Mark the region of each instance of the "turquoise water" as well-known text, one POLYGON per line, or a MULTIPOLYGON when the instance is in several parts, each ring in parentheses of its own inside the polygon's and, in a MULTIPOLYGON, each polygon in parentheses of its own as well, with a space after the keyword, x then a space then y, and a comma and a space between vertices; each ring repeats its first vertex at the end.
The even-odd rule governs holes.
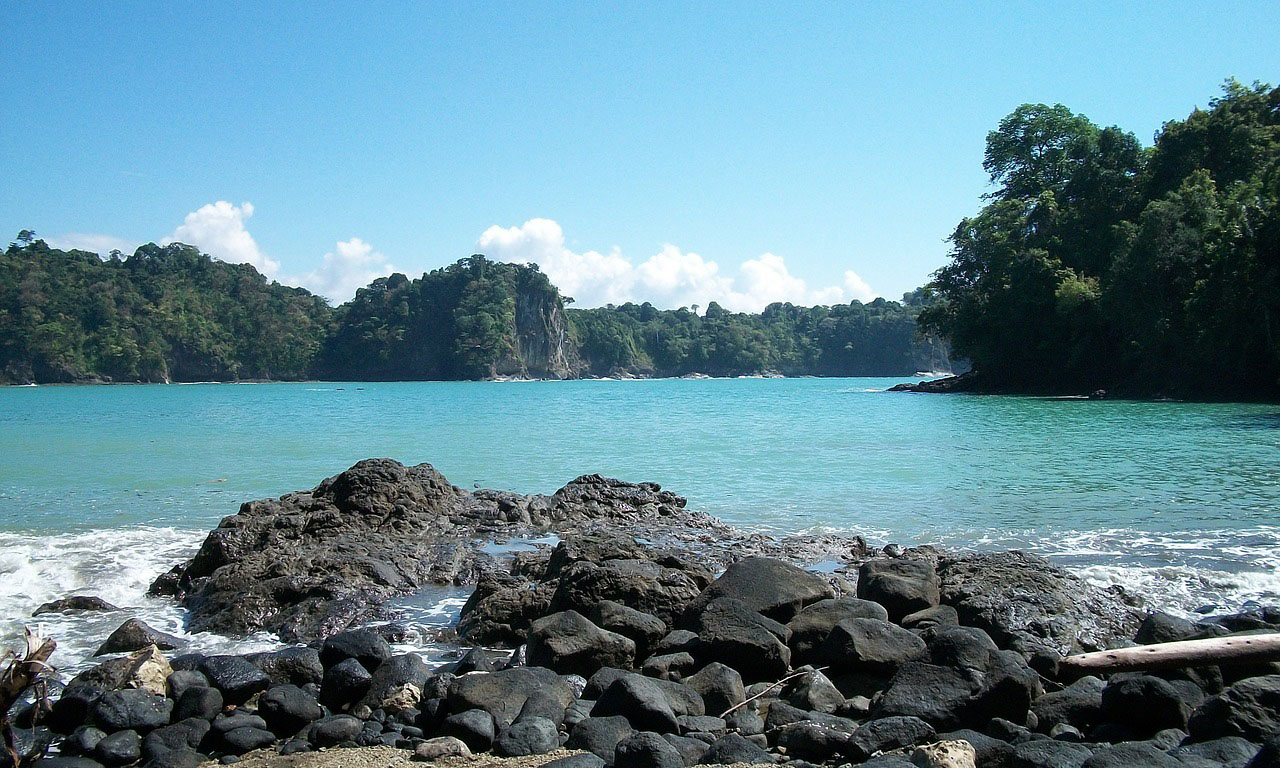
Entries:
POLYGON ((487 383, 274 384, 0 388, 0 617, 17 616, 46 594, 97 590, 134 604, 144 583, 192 550, 206 531, 243 501, 310 487, 364 457, 389 456, 407 463, 431 462, 455 484, 549 493, 579 474, 596 472, 635 481, 655 481, 687 497, 691 505, 739 526, 781 533, 827 530, 862 534, 874 543, 932 543, 983 548, 1022 546, 1048 555, 1100 582, 1116 581, 1193 609, 1199 602, 1229 603, 1280 596, 1275 554, 1280 543, 1280 406, 888 394, 881 391, 899 379, 744 379, 487 383))

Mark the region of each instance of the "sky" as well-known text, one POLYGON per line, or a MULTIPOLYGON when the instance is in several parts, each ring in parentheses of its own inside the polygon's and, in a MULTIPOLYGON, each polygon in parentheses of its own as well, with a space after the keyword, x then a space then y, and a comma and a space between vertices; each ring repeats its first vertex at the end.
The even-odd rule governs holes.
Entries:
POLYGON ((1208 104, 1226 78, 1280 83, 1280 16, 1273 2, 1009 2, 401 3, 99 3, 10 0, 0 4, 0 26, 9 30, 0 70, 0 238, 29 228, 54 246, 130 252, 142 242, 188 242, 222 260, 251 263, 270 278, 311 289, 338 304, 376 277, 398 271, 414 277, 477 252, 508 261, 535 261, 579 307, 647 300, 664 309, 716 301, 733 310, 756 311, 773 301, 813 304, 902 297, 947 262, 947 236, 991 188, 981 166, 985 134, 1020 103, 1062 103, 1102 125, 1120 125, 1148 145, 1162 124, 1208 104))

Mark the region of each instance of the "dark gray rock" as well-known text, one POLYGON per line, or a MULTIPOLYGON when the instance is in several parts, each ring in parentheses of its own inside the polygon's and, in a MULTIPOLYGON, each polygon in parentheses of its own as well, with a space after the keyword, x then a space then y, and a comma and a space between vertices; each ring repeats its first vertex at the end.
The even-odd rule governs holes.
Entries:
POLYGON ((829 666, 834 674, 848 673, 890 676, 904 663, 923 656, 926 645, 918 636, 891 623, 874 619, 857 618, 841 620, 831 629, 823 643, 816 649, 815 654, 819 663, 829 666))
POLYGON ((582 698, 597 700, 602 693, 615 681, 627 675, 630 671, 614 668, 603 668, 589 678, 581 694, 582 698))
POLYGON ((488 751, 493 745, 496 734, 494 718, 492 714, 482 709, 469 709, 446 717, 440 728, 440 735, 452 736, 461 740, 474 752, 488 751))
POLYGON ((266 729, 266 722, 260 717, 249 710, 237 709, 227 714, 223 714, 212 721, 213 733, 220 735, 241 728, 251 728, 266 729))
POLYGON ((864 724, 849 736, 843 748, 846 755, 856 761, 864 761, 877 752, 925 743, 934 740, 936 733, 933 727, 919 718, 906 716, 893 716, 873 720, 864 724))
POLYGON ((210 721, 198 718, 188 718, 156 729, 146 735, 143 744, 144 757, 148 759, 162 752, 174 750, 198 750, 212 729, 210 721))
POLYGON ((684 676, 693 672, 697 667, 697 663, 690 653, 680 653, 657 655, 646 658, 641 667, 641 672, 646 676, 669 680, 681 680, 684 676))
POLYGON ((123 652, 132 652, 154 645, 163 650, 171 650, 178 647, 183 642, 176 637, 156 630, 135 617, 127 620, 114 630, 97 650, 95 655, 123 652))
POLYGON ((635 730, 665 733, 678 733, 677 714, 664 690, 657 681, 635 674, 627 674, 614 681, 600 696, 591 713, 593 718, 601 717, 624 716, 635 730))
POLYGON ((89 716, 93 705, 104 691, 102 686, 91 683, 77 682, 78 678, 72 681, 63 691, 60 697, 53 704, 46 724, 57 732, 68 733, 83 724, 89 716))
POLYGON ((1245 768, 1280 768, 1280 732, 1268 737, 1262 744, 1256 755, 1251 759, 1245 768))
POLYGON ((695 653, 698 642, 697 634, 691 631, 683 629, 677 629, 669 632, 655 645, 651 652, 652 654, 695 653))
POLYGON ((224 704, 224 699, 222 695, 217 689, 209 687, 189 687, 184 690, 175 703, 172 717, 176 721, 192 718, 211 720, 221 711, 224 704))
POLYGON ((295 646, 271 652, 249 654, 245 658, 266 673, 270 679, 272 685, 290 685, 301 686, 313 683, 319 685, 322 681, 325 672, 317 649, 303 646, 295 646))
POLYGON ((1100 679, 1093 676, 1087 676, 1072 683, 1062 690, 1048 693, 1036 699, 1032 705, 1032 711, 1036 714, 1039 729, 1046 734, 1053 725, 1063 723, 1068 724, 1083 731, 1088 731, 1101 720, 1102 706, 1102 693, 1106 684, 1100 679))
POLYGON ((1005 768, 1013 763, 1013 745, 1005 741, 971 729, 962 729, 938 734, 938 740, 965 740, 975 748, 977 766, 996 768, 1005 768))
POLYGON ((809 721, 802 721, 789 724, 779 729, 775 737, 777 746, 784 748, 788 757, 819 762, 825 762, 845 753, 849 750, 850 733, 825 726, 809 721))
POLYGON ((1014 746, 1011 764, 1012 768, 1080 768, 1091 755, 1091 750, 1083 745, 1049 739, 1037 739, 1023 742, 1014 746))
POLYGON ((95 760, 86 757, 57 755, 42 758, 37 764, 41 768, 102 768, 103 764, 95 760))
POLYGON ((1184 763, 1166 753, 1150 742, 1130 742, 1100 747, 1082 764, 1082 768, 1132 768, 1137 765, 1146 768, 1185 768, 1184 763))
POLYGON ((61 746, 62 751, 71 754, 82 754, 87 755, 92 754, 98 742, 107 735, 103 730, 90 726, 80 726, 65 738, 61 746))
POLYGON ((1134 641, 1142 645, 1180 641, 1194 638, 1201 632, 1194 623, 1186 619, 1158 611, 1149 614, 1144 617, 1134 637, 1134 641))
POLYGON ((876 558, 865 562, 860 568, 857 586, 857 597, 873 601, 885 607, 890 620, 897 622, 907 615, 938 605, 940 597, 938 576, 931 564, 924 560, 901 558, 876 558))
POLYGON ((620 715, 613 716, 594 716, 586 718, 573 727, 565 746, 572 749, 586 750, 611 762, 618 743, 635 732, 627 718, 620 715))
POLYGON ((798 708, 830 714, 844 705, 845 698, 835 686, 822 672, 814 671, 799 678, 788 685, 784 695, 786 700, 798 708))
POLYGON ((269 729, 278 736, 283 737, 297 733, 309 724, 324 716, 323 709, 315 698, 295 685, 286 684, 272 687, 260 696, 258 702, 258 713, 269 729))
POLYGON ((515 722, 498 734, 493 746, 494 752, 501 756, 519 756, 545 754, 559 747, 559 734, 555 723, 546 718, 533 716, 515 722))
POLYGON ((803 608, 787 625, 791 633, 789 645, 793 653, 793 661, 796 665, 821 663, 815 653, 821 646, 834 626, 841 621, 848 619, 869 619, 888 620, 887 611, 880 604, 856 598, 822 599, 803 608))
POLYGON ((321 687, 320 701, 332 708, 343 708, 360 700, 369 692, 372 679, 371 675, 358 659, 348 658, 327 669, 321 687))
POLYGON ((734 598, 721 597, 707 603, 705 609, 690 618, 689 629, 698 633, 699 641, 695 657, 704 663, 718 661, 738 670, 745 682, 774 681, 784 676, 790 666, 790 650, 785 643, 789 633, 785 627, 751 610, 748 606, 734 598))
POLYGON ((393 709, 399 704, 393 704, 397 693, 410 684, 421 693, 431 673, 430 669, 417 654, 410 653, 391 657, 383 661, 372 674, 367 692, 360 701, 372 709, 393 709))
POLYGON ((337 746, 345 742, 354 741, 363 729, 363 723, 356 718, 348 715, 333 715, 314 722, 308 730, 308 741, 316 747, 330 747, 337 746))
POLYGON ((154 695, 144 690, 136 689, 126 689, 102 694, 94 703, 92 709, 92 722, 108 734, 124 730, 131 730, 143 733, 169 723, 173 708, 173 702, 165 697, 154 695))
POLYGON ((588 678, 603 667, 631 668, 635 661, 636 644, 625 636, 599 628, 575 610, 567 610, 538 619, 531 625, 528 636, 528 664, 550 668, 561 674, 577 674, 588 678))
POLYGON ((614 754, 614 768, 684 768, 684 763, 679 751, 658 733, 645 731, 633 734, 619 743, 614 754))
POLYGON ((210 759, 207 755, 189 749, 178 749, 159 754, 146 760, 144 764, 145 768, 198 768, 210 759))
POLYGON ((171 673, 166 681, 166 694, 177 702, 188 688, 197 687, 211 687, 208 679, 203 673, 196 670, 178 670, 171 673))
POLYGON ((240 727, 224 733, 222 737, 223 748, 225 752, 235 755, 242 755, 256 749, 261 749, 273 745, 276 740, 276 735, 270 731, 254 727, 240 727))
POLYGON ((712 662, 696 673, 682 679, 683 683, 698 693, 703 699, 706 711, 717 715, 743 702, 746 698, 742 677, 736 670, 718 662, 712 662))
POLYGON ((1167 728, 1186 728, 1191 709, 1170 682, 1148 675, 1142 675, 1120 679, 1114 679, 1105 686, 1101 698, 1103 718, 1129 728, 1144 737, 1149 737, 1158 731, 1167 728))
POLYGON ((700 612, 715 599, 727 597, 739 600, 751 610, 780 622, 789 622, 808 604, 835 597, 831 587, 822 577, 780 560, 764 557, 748 557, 729 566, 685 611, 700 612))
POLYGON ((1238 736, 1258 743, 1280 730, 1280 674, 1261 677, 1249 678, 1236 683, 1220 694, 1207 700, 1191 714, 1187 728, 1193 740, 1202 741, 1228 736, 1238 736))
POLYGON ((715 741, 704 754, 699 764, 772 764, 774 761, 771 755, 760 746, 738 734, 726 734, 715 741))
POLYGON ((483 648, 471 648, 458 660, 454 669, 454 675, 462 675, 471 672, 492 672, 497 671, 497 667, 489 657, 488 653, 483 648))
POLYGON ((360 629, 341 632, 328 637, 324 642, 319 652, 319 661, 326 670, 345 660, 355 658, 371 675, 381 663, 393 655, 391 647, 383 637, 375 631, 367 629, 360 629))
POLYGON ((541 694, 535 694, 527 699, 513 722, 517 723, 532 718, 539 718, 548 720, 558 727, 563 723, 567 709, 561 700, 549 695, 541 694))
POLYGON ((921 630, 951 627, 960 625, 957 611, 949 605, 938 605, 906 615, 899 622, 903 628, 921 630))
POLYGON ((60 612, 83 611, 100 612, 121 610, 119 608, 98 597, 90 595, 82 595, 78 596, 72 596, 44 603, 35 610, 32 615, 37 616, 45 613, 60 612))
POLYGON ((670 626, 674 624, 682 609, 703 591, 706 575, 703 571, 672 567, 647 559, 617 559, 598 563, 586 561, 573 563, 561 572, 549 605, 551 611, 574 610, 587 615, 601 601, 610 600, 655 616, 670 626))
POLYGON ((1229 736, 1208 741, 1176 746, 1168 752, 1171 756, 1181 759, 1192 757, 1202 758, 1230 768, 1244 768, 1259 752, 1258 745, 1242 738, 1229 736))
POLYGON ((482 709, 493 715, 499 727, 504 728, 514 721, 528 699, 535 696, 549 696, 567 706, 573 700, 572 691, 564 680, 549 669, 534 667, 516 667, 489 674, 475 674, 458 678, 450 682, 447 697, 449 711, 458 712, 474 708, 482 709))
POLYGON ((141 757, 141 738, 137 732, 130 730, 123 730, 106 736, 97 743, 93 751, 94 757, 103 764, 109 766, 127 765, 136 761, 141 757))
POLYGON ((1137 610, 1123 600, 1121 595, 1096 589, 1041 557, 1015 551, 971 554, 940 558, 937 570, 940 581, 942 602, 956 608, 961 624, 983 629, 1002 647, 1022 651, 1051 650, 1061 656, 1076 650, 1101 650, 1114 640, 1132 637, 1136 631, 1140 617, 1137 610))
POLYGON ((607 762, 597 755, 588 753, 572 755, 557 759, 544 764, 541 768, 605 768, 607 762))
POLYGON ((745 736, 750 736, 763 734, 765 727, 765 723, 759 712, 749 706, 736 709, 725 717, 728 727, 745 736))
POLYGON ((264 672, 242 657, 230 655, 208 656, 201 665, 200 669, 209 680, 211 685, 219 690, 228 704, 240 705, 256 694, 267 689, 271 683, 269 676, 264 672))
MULTIPOLYGON (((483 542, 550 529, 564 530, 599 522, 652 528, 653 522, 724 528, 706 516, 685 511, 683 499, 652 484, 630 484, 593 475, 580 477, 550 496, 527 496, 495 491, 465 491, 452 485, 429 464, 407 467, 389 459, 368 459, 306 491, 246 504, 211 532, 193 559, 155 580, 152 593, 178 595, 190 612, 190 630, 242 635, 265 629, 291 642, 321 639, 368 619, 389 598, 427 584, 462 580, 474 572, 483 542)), ((622 603, 653 613, 646 607, 620 599, 622 603)))
POLYGON ((604 600, 594 606, 588 616, 591 622, 602 629, 622 635, 632 640, 635 645, 635 659, 647 658, 657 644, 668 633, 668 626, 663 620, 652 614, 642 612, 612 600, 604 600))
POLYGON ((710 741, 703 741, 699 739, 675 734, 662 734, 663 738, 679 753, 683 764, 686 768, 698 764, 710 745, 710 741))

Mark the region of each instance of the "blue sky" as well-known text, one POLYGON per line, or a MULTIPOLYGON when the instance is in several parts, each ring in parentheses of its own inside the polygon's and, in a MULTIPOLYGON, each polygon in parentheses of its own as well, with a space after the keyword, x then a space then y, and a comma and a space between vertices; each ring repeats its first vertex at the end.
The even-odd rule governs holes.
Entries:
POLYGON ((988 189, 981 162, 985 133, 1021 102, 1062 103, 1104 125, 1120 125, 1148 144, 1160 124, 1208 103, 1226 77, 1280 82, 1280 14, 1273 3, 418 3, 91 3, 10 1, 0 5, 7 50, 0 58, 0 237, 30 227, 55 245, 131 246, 165 238, 193 242, 221 259, 250 261, 281 282, 306 285, 338 301, 392 267, 413 276, 480 250, 508 260, 535 260, 580 304, 646 299, 664 307, 718 300, 734 309, 757 309, 771 299, 807 303, 902 295, 947 261, 945 238, 988 189))

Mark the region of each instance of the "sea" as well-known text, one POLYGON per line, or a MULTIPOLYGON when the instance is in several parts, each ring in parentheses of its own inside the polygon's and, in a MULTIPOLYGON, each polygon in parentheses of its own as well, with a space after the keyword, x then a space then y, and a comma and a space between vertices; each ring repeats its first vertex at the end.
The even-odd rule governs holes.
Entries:
MULTIPOLYGON (((932 544, 959 550, 1024 549, 1044 556, 1100 586, 1119 584, 1160 608, 1184 614, 1231 611, 1280 601, 1280 405, 888 393, 887 387, 910 378, 752 378, 530 382, 295 383, 0 387, 0 645, 15 646, 24 626, 37 627, 60 643, 52 662, 65 672, 84 668, 97 646, 123 619, 134 615, 206 652, 242 652, 279 647, 273 637, 232 638, 186 632, 184 612, 172 601, 144 594, 152 579, 193 554, 208 531, 243 502, 309 488, 368 456, 431 463, 456 485, 548 494, 581 474, 598 473, 631 481, 653 481, 688 498, 689 505, 738 527, 775 535, 822 533, 859 534, 874 546, 932 544), (72 594, 95 594, 120 607, 121 613, 31 616, 37 605, 72 594)), ((399 600, 414 649, 444 659, 451 649, 431 642, 433 631, 454 623, 467 590, 450 586, 399 600)))

